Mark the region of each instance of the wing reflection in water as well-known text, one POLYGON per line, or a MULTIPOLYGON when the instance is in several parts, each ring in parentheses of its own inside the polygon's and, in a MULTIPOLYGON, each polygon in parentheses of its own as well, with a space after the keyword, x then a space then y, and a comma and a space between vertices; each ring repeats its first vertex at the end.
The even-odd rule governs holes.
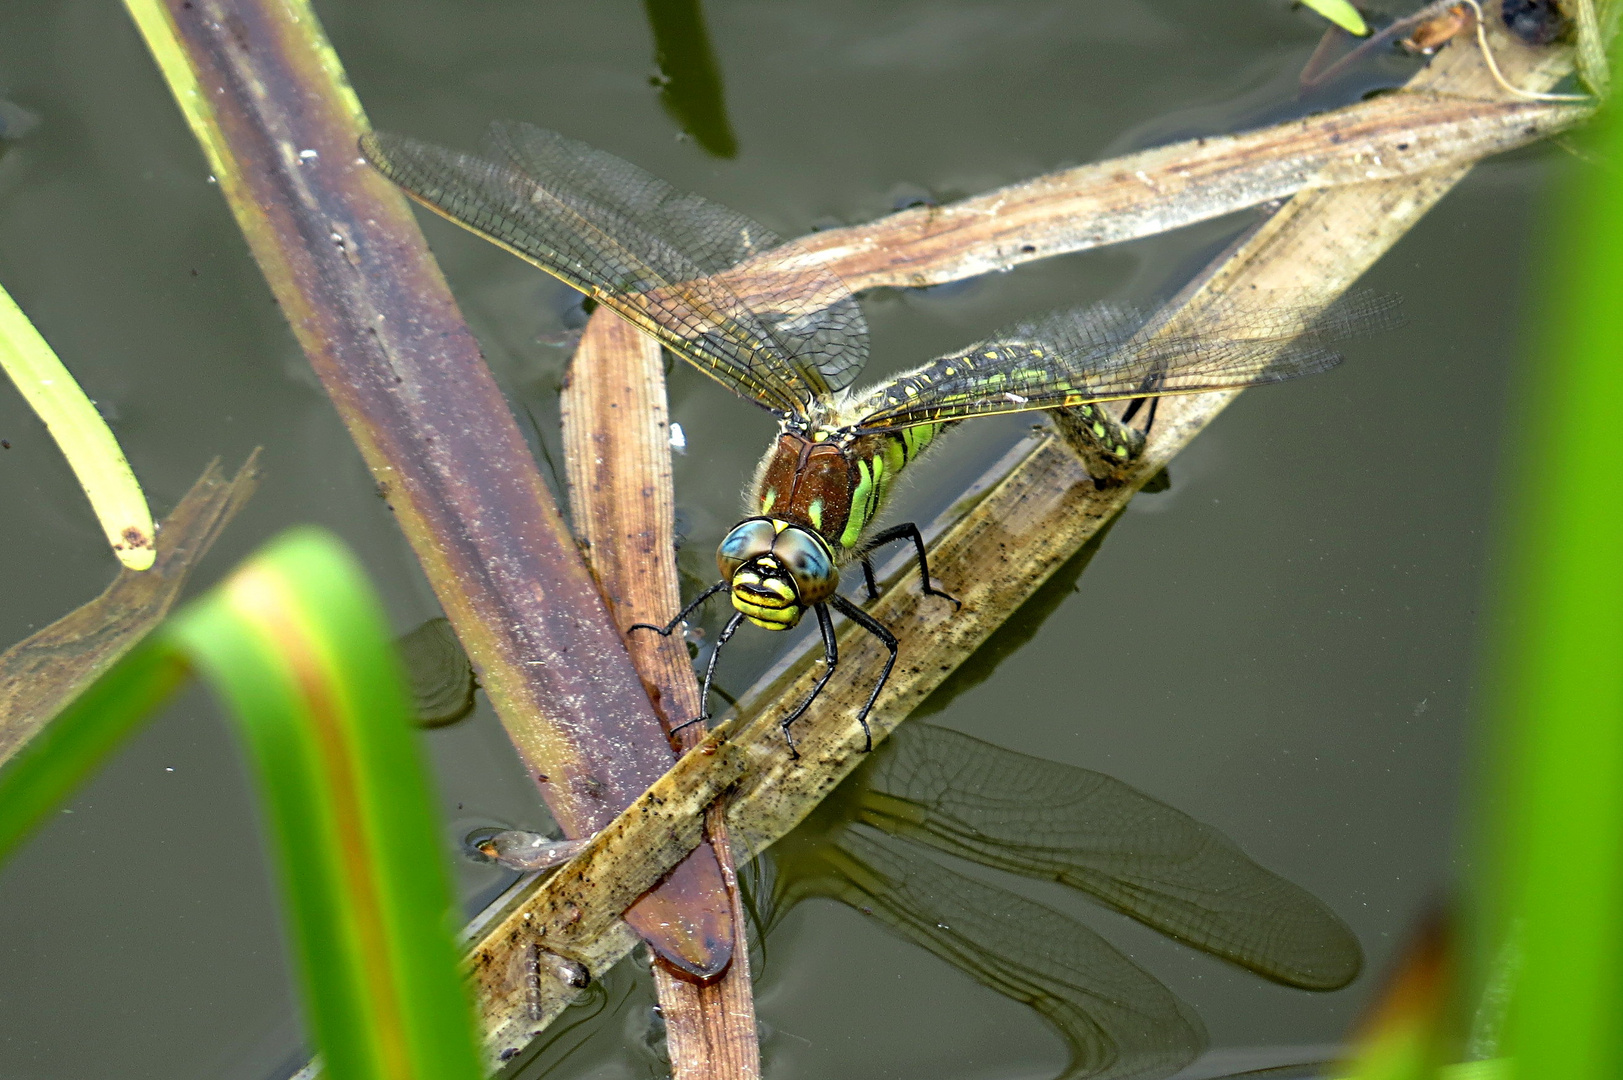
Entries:
POLYGON ((771 850, 776 868, 768 921, 774 921, 803 899, 823 896, 851 905, 999 992, 1033 1008, 1059 1030, 1071 1057, 1059 1080, 1165 1077, 1192 1061, 1206 1045, 1200 1020, 1161 983, 1071 917, 999 887, 971 879, 927 857, 918 844, 1019 875, 1062 882, 1175 939, 1287 985, 1316 990, 1336 989, 1353 980, 1362 965, 1361 948, 1348 927, 1316 897, 1256 864, 1218 831, 1106 775, 1012 752, 951 730, 914 722, 897 729, 885 746, 805 823, 771 850))

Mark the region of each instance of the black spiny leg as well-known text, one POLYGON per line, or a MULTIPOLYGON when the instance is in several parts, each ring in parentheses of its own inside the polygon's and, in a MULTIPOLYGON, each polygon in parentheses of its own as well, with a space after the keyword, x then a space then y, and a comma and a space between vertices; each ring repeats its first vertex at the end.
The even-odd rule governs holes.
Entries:
POLYGON ((828 601, 841 613, 878 638, 887 649, 889 654, 886 664, 870 695, 867 702, 859 713, 857 719, 865 734, 864 753, 872 750, 871 731, 867 722, 867 718, 886 682, 896 661, 898 652, 898 642, 894 634, 859 607, 851 603, 836 592, 828 601))
POLYGON ((819 696, 835 671, 838 659, 837 645, 826 603, 814 604, 823 642, 825 669, 818 679, 809 695, 791 713, 781 720, 780 724, 792 758, 798 759, 799 755, 789 727, 805 713, 814 700, 819 696))
POLYGON ((874 567, 868 554, 864 554, 861 560, 869 602, 876 599, 880 596, 877 586, 874 567))
POLYGON ((1123 413, 1121 420, 1122 425, 1130 423, 1139 410, 1148 400, 1149 406, 1146 416, 1146 422, 1142 430, 1146 437, 1152 432, 1161 396, 1147 398, 1136 398, 1131 401, 1123 413))
POLYGON ((928 567, 927 556, 921 533, 915 523, 909 522, 894 526, 875 535, 866 546, 863 560, 868 582, 870 600, 878 596, 867 554, 879 547, 898 540, 910 539, 914 546, 920 572, 922 590, 925 594, 941 597, 953 603, 956 609, 961 609, 961 602, 949 594, 932 587, 928 567))
POLYGON ((626 632, 637 629, 649 629, 667 637, 695 610, 717 592, 728 589, 728 582, 724 579, 709 587, 683 608, 663 627, 654 624, 642 623, 632 624, 626 632))
MULTIPOLYGON (((701 712, 699 716, 677 725, 671 729, 673 733, 693 724, 707 720, 709 715, 708 702, 712 676, 720 649, 736 629, 743 615, 736 613, 723 630, 713 651, 708 665, 701 698, 701 712)), ((669 637, 677 626, 681 625, 690 614, 716 593, 729 588, 727 580, 722 580, 709 587, 685 606, 664 627, 646 623, 636 623, 629 626, 627 632, 638 629, 652 630, 662 636, 669 637)))
POLYGON ((671 730, 672 734, 696 723, 702 723, 710 718, 708 703, 715 669, 722 648, 730 639, 744 618, 743 612, 735 612, 719 634, 707 665, 701 689, 701 711, 699 716, 674 726, 671 730))
POLYGON ((1147 375, 1141 383, 1140 390, 1148 396, 1133 399, 1125 409, 1121 419, 1122 425, 1129 424, 1147 400, 1149 404, 1145 425, 1141 431, 1146 440, 1153 429, 1160 399, 1159 391, 1164 387, 1165 370, 1156 370, 1147 375))

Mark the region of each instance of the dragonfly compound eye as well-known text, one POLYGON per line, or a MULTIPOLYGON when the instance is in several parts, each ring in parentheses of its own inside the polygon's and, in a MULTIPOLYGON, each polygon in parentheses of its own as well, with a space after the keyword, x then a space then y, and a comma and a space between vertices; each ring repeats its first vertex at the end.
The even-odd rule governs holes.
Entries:
POLYGON ((772 522, 761 517, 744 521, 735 527, 722 541, 717 550, 718 567, 723 578, 731 581, 743 564, 771 551, 778 532, 772 522))
POLYGON ((802 603, 809 605, 822 602, 838 587, 838 577, 832 553, 827 544, 813 533, 798 527, 790 527, 783 530, 777 538, 773 551, 794 580, 802 603))

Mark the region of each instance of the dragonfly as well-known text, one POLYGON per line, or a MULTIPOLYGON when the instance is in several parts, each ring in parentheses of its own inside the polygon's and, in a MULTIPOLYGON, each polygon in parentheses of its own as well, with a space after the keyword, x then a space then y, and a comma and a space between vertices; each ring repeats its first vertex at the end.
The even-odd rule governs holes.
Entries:
POLYGON ((1340 362, 1330 343, 1392 324, 1393 298, 1365 293, 1327 303, 1299 289, 1215 309, 1170 327, 1131 305, 1105 304, 1065 309, 1027 320, 868 389, 852 389, 868 355, 868 331, 857 299, 833 271, 813 260, 774 259, 774 273, 750 275, 745 264, 781 246, 779 237, 740 213, 675 188, 628 161, 560 134, 526 124, 498 122, 491 127, 489 156, 472 155, 382 131, 363 136, 360 147, 371 164, 420 203, 553 275, 652 335, 668 350, 776 418, 780 429, 759 466, 743 518, 717 546, 719 579, 662 626, 640 622, 629 628, 669 635, 714 594, 727 592, 734 609, 711 651, 703 682, 701 714, 680 726, 709 720, 710 691, 721 650, 744 621, 773 632, 793 629, 811 612, 822 636, 824 668, 807 696, 780 721, 791 755, 796 753, 791 729, 824 690, 839 664, 831 608, 880 640, 888 658, 856 719, 871 750, 870 714, 897 660, 898 640, 888 628, 839 592, 841 568, 860 561, 870 601, 878 596, 871 555, 894 541, 911 543, 923 592, 959 607, 957 599, 933 586, 923 537, 914 522, 874 529, 898 476, 950 426, 971 417, 1050 409, 1068 409, 1107 463, 1126 464, 1142 449, 1146 435, 1100 405, 1254 386, 1321 372, 1340 362))

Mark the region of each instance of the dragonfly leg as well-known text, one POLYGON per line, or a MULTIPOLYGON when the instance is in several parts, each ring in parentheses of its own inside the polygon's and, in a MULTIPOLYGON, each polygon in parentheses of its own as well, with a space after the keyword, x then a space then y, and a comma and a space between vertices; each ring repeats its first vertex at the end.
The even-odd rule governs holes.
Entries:
POLYGON ((1159 395, 1152 397, 1140 397, 1132 400, 1122 414, 1121 424, 1129 424, 1147 401, 1149 405, 1146 415, 1146 421, 1142 429, 1142 433, 1146 438, 1152 432, 1157 413, 1158 407, 1161 398, 1159 395))
POLYGON ((877 599, 880 595, 877 587, 874 568, 870 556, 865 553, 861 559, 864 575, 866 588, 869 601, 877 599))
POLYGON ((643 623, 635 623, 628 627, 627 632, 637 629, 648 629, 667 637, 695 610, 716 593, 728 588, 728 581, 722 580, 706 589, 676 614, 671 621, 662 627, 655 624, 643 623))
POLYGON ((723 646, 729 641, 745 617, 741 612, 735 612, 719 634, 708 661, 701 689, 701 708, 700 715, 675 726, 671 730, 672 734, 694 724, 706 721, 710 718, 708 703, 715 669, 723 646))
POLYGON ((781 720, 780 724, 792 758, 798 759, 799 755, 789 727, 806 712, 815 699, 819 696, 834 673, 838 660, 838 649, 826 603, 814 604, 824 647, 824 658, 825 668, 808 696, 788 715, 781 720))
POLYGON ((932 586, 928 568, 927 554, 920 531, 915 523, 907 522, 887 529, 877 534, 868 542, 863 559, 868 576, 869 598, 874 599, 877 595, 868 554, 879 547, 898 540, 911 539, 915 550, 920 573, 922 591, 927 595, 932 595, 949 600, 957 609, 961 609, 961 602, 951 595, 932 586))
POLYGON ((836 609, 879 639, 885 645, 889 654, 884 669, 875 684, 867 702, 859 713, 857 719, 865 734, 864 752, 872 750, 872 738, 867 719, 895 664, 898 652, 898 641, 892 632, 859 607, 851 603, 836 592, 829 601, 836 609))

